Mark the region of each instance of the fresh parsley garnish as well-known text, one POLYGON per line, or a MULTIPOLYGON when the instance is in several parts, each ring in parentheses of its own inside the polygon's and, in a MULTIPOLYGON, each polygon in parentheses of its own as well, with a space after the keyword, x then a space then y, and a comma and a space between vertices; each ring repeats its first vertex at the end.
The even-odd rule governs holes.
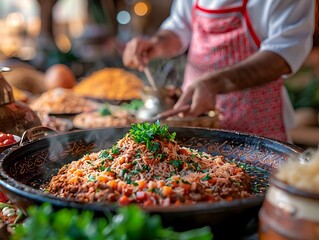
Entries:
POLYGON ((161 219, 159 215, 151 215, 134 205, 119 208, 116 214, 96 217, 94 213, 87 210, 81 211, 74 209, 64 208, 55 211, 50 204, 46 203, 39 207, 31 206, 28 210, 28 216, 24 224, 18 224, 13 232, 12 239, 17 240, 27 239, 38 240, 45 240, 66 239, 70 240, 85 239, 123 239, 123 235, 127 239, 141 239, 146 240, 157 239, 174 240, 178 239, 191 240, 209 240, 213 238, 213 235, 208 227, 191 230, 184 232, 176 232, 169 228, 163 226, 161 219))
POLYGON ((206 174, 202 179, 202 181, 207 181, 212 179, 212 177, 208 174, 206 174))
POLYGON ((100 111, 98 111, 101 116, 107 116, 112 114, 110 108, 109 110, 109 106, 106 104, 105 104, 98 110, 100 111))
POLYGON ((159 146, 157 144, 153 146, 152 141, 157 138, 161 140, 173 141, 175 139, 176 133, 171 133, 168 131, 168 127, 167 125, 161 126, 158 120, 156 123, 142 123, 132 124, 130 130, 128 134, 131 137, 133 137, 135 142, 140 143, 145 143, 147 148, 151 151, 152 151, 156 150, 159 146))

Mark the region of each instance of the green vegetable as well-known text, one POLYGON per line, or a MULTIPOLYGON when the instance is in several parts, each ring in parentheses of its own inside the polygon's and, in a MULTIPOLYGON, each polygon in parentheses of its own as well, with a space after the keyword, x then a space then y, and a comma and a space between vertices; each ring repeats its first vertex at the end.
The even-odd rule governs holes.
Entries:
POLYGON ((156 138, 160 139, 161 140, 173 141, 175 139, 176 133, 171 133, 168 131, 168 127, 167 125, 161 126, 158 120, 156 123, 142 123, 132 124, 131 128, 129 132, 129 136, 133 137, 135 142, 140 143, 145 143, 148 149, 157 149, 157 147, 152 145, 152 141, 156 138))
POLYGON ((126 110, 136 111, 140 109, 143 105, 144 104, 142 100, 134 99, 136 100, 133 100, 129 103, 123 103, 119 106, 122 108, 126 110))
POLYGON ((306 107, 312 107, 318 109, 319 107, 319 78, 313 74, 314 69, 307 67, 302 67, 299 71, 290 78, 286 79, 284 83, 287 89, 292 104, 295 109, 306 107))
POLYGON ((53 210, 50 204, 46 203, 39 207, 33 206, 28 209, 29 216, 23 224, 17 224, 14 232, 11 237, 11 240, 57 240, 78 240, 76 239, 87 240, 91 239, 98 240, 123 240, 137 240, 141 239, 146 240, 150 239, 185 240, 211 240, 213 236, 208 227, 192 230, 185 232, 176 232, 169 228, 163 228, 159 215, 150 215, 142 211, 138 206, 132 205, 120 208, 118 213, 113 216, 109 215, 104 218, 94 218, 92 212, 86 211, 80 212, 75 209, 63 209, 56 211, 53 210))
POLYGON ((102 117, 103 116, 111 115, 112 114, 110 108, 109 110, 109 106, 106 104, 105 104, 99 109, 99 113, 102 117))
POLYGON ((212 177, 210 175, 206 174, 202 179, 202 181, 207 181, 212 179, 212 177))

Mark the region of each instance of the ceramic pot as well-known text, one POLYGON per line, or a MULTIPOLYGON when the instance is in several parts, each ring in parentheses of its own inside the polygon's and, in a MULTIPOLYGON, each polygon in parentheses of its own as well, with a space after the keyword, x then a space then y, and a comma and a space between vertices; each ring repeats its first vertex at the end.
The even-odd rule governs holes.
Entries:
POLYGON ((259 212, 259 240, 284 240, 288 239, 290 240, 299 239, 306 240, 319 239, 319 194, 314 194, 297 189, 285 183, 274 177, 270 177, 270 182, 271 186, 268 188, 264 202, 259 212))

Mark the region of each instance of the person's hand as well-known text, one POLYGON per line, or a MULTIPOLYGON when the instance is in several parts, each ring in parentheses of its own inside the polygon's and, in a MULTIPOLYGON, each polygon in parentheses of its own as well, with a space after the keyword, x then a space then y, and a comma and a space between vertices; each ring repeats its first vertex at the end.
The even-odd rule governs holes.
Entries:
POLYGON ((141 71, 143 71, 145 66, 149 63, 149 62, 156 54, 157 49, 156 48, 156 43, 154 40, 147 38, 138 37, 134 38, 126 44, 123 54, 123 63, 126 67, 135 68, 141 71))
POLYGON ((145 67, 152 59, 159 58, 164 58, 168 59, 172 57, 177 56, 180 52, 182 45, 178 35, 173 32, 169 30, 160 30, 150 38, 146 38, 138 37, 134 38, 126 44, 123 54, 123 63, 126 67, 135 68, 141 71, 143 71, 145 67))
POLYGON ((190 105, 190 109, 182 114, 184 116, 198 116, 204 113, 215 109, 216 96, 219 91, 221 87, 221 82, 219 78, 214 76, 210 74, 206 74, 196 81, 185 90, 175 105, 173 109, 179 109, 186 105, 190 105))

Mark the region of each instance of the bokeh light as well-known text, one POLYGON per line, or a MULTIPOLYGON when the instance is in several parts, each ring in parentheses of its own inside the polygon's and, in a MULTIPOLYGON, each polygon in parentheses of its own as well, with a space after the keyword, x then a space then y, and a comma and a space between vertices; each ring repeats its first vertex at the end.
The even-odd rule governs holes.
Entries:
POLYGON ((128 24, 131 20, 131 16, 129 12, 127 11, 123 11, 125 10, 118 12, 117 16, 116 17, 118 23, 123 25, 128 24))
POLYGON ((144 2, 137 2, 134 6, 134 11, 136 15, 141 16, 145 16, 148 12, 149 10, 149 6, 144 2))

